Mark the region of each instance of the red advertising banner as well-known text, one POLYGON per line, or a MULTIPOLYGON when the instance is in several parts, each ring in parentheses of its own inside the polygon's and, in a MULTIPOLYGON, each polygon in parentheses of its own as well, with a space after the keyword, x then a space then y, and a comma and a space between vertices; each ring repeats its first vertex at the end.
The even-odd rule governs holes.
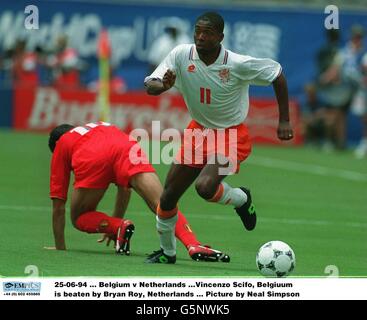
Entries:
POLYGON ((250 107, 248 115, 245 122, 249 128, 251 138, 254 143, 273 144, 284 144, 299 145, 303 143, 303 137, 301 127, 301 118, 299 106, 297 102, 293 100, 289 101, 290 115, 290 119, 294 133, 294 138, 288 142, 280 141, 277 137, 278 120, 279 118, 277 101, 274 99, 250 99, 250 107))
MULTIPOLYGON (((94 92, 84 90, 74 91, 63 91, 50 87, 29 88, 19 87, 14 90, 14 119, 13 127, 20 130, 43 131, 47 132, 59 124, 66 123, 77 125, 98 121, 99 109, 94 92)), ((158 96, 150 96, 143 92, 130 92, 123 94, 111 94, 110 98, 111 114, 111 122, 127 132, 135 128, 141 128, 150 132, 152 121, 159 120, 161 129, 174 128, 182 131, 191 119, 182 97, 178 94, 165 94, 158 96)), ((250 111, 246 122, 249 127, 250 133, 254 143, 260 143, 279 144, 276 133, 278 121, 278 111, 276 101, 271 99, 252 99, 250 103, 250 111)), ((302 144, 302 137, 300 131, 300 120, 298 104, 293 101, 289 104, 292 124, 295 130, 295 138, 287 144, 302 144)))

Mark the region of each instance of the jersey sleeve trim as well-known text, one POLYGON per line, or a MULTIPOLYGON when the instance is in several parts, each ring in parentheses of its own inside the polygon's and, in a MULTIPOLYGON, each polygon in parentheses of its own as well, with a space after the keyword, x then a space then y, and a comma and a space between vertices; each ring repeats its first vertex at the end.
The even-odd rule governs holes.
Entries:
POLYGON ((147 76, 146 78, 145 76, 144 82, 144 86, 147 86, 147 83, 150 81, 158 81, 162 82, 162 79, 161 79, 157 77, 153 77, 147 76))
POLYGON ((226 49, 225 52, 223 61, 223 65, 226 65, 228 61, 228 52, 226 49))
POLYGON ((193 59, 194 46, 191 46, 189 54, 189 60, 192 61, 193 59))

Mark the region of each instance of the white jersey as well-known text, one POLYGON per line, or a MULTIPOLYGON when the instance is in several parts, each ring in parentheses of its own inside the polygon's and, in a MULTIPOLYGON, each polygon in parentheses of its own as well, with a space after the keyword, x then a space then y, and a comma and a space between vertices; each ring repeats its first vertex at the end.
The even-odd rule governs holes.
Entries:
POLYGON ((162 79, 168 68, 176 72, 176 79, 175 86, 182 94, 190 114, 192 118, 206 128, 226 128, 237 125, 243 122, 248 114, 249 104, 249 84, 262 85, 269 85, 281 74, 281 68, 280 64, 270 59, 258 59, 250 56, 240 55, 227 50, 222 45, 220 53, 216 61, 212 64, 208 66, 200 59, 194 44, 184 44, 178 46, 172 50, 151 75, 145 79, 145 82, 155 78, 162 79))

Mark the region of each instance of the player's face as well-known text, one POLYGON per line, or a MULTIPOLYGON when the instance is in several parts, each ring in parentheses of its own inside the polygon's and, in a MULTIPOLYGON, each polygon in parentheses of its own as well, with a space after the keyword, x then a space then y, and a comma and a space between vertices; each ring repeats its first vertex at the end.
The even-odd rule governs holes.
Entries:
POLYGON ((223 34, 217 31, 208 21, 204 21, 200 20, 195 24, 194 40, 198 53, 206 54, 215 51, 218 47, 223 39, 223 34))

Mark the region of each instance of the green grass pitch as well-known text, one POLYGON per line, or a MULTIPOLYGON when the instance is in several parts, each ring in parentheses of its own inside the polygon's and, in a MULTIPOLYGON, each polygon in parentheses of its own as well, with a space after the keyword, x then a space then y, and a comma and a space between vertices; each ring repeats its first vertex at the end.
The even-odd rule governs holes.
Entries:
MULTIPOLYGON (((191 187, 180 202, 180 208, 186 215, 202 243, 224 251, 231 256, 231 263, 193 262, 182 245, 178 244, 178 259, 176 265, 148 265, 144 263, 145 255, 159 248, 154 217, 145 204, 137 195, 133 195, 126 217, 134 221, 136 229, 132 242, 132 256, 117 256, 112 249, 97 243, 98 235, 89 235, 73 229, 67 216, 66 236, 68 251, 46 251, 43 246, 54 246, 51 225, 51 202, 48 197, 49 167, 50 153, 47 147, 47 135, 15 132, 2 130, 0 136, 0 275, 6 277, 26 276, 25 268, 30 265, 37 266, 40 276, 49 277, 78 276, 103 276, 126 277, 134 276, 205 277, 259 277, 255 262, 256 251, 264 243, 271 240, 281 240, 290 244, 296 253, 297 264, 293 276, 300 277, 323 277, 327 266, 334 265, 338 268, 340 276, 351 277, 367 277, 367 161, 355 160, 351 152, 328 154, 309 148, 283 148, 254 146, 252 155, 241 167, 240 174, 226 178, 234 186, 246 186, 251 187, 258 214, 258 225, 254 232, 245 231, 239 219, 232 208, 204 202, 191 187)), ((110 214, 114 201, 114 186, 111 185, 99 208, 110 214)), ((164 180, 168 169, 167 165, 155 165, 160 178, 164 180)))

